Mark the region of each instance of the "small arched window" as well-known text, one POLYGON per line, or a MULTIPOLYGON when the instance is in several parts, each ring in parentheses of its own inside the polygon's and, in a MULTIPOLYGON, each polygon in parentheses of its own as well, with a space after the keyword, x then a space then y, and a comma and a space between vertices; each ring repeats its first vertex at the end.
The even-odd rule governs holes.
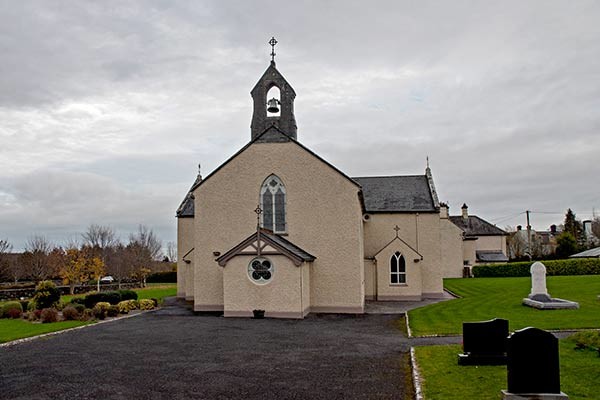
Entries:
POLYGON ((285 187, 280 179, 275 175, 271 175, 263 182, 260 193, 260 203, 262 211, 262 227, 271 230, 275 233, 285 233, 287 229, 286 220, 286 192, 285 187))
POLYGON ((396 252, 396 253, 392 255, 390 262, 390 284, 402 284, 406 283, 406 265, 405 260, 403 256, 400 252, 396 252))

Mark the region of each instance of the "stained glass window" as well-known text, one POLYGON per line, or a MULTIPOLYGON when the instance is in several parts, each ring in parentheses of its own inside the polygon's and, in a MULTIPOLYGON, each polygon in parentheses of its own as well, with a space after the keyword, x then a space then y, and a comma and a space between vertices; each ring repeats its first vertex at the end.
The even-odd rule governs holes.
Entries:
POLYGON ((266 283, 271 280, 274 270, 273 265, 269 259, 261 257, 257 257, 250 262, 248 266, 248 273, 250 278, 257 283, 262 284, 266 283))
POLYGON ((281 180, 275 175, 270 175, 264 182, 261 188, 260 196, 261 208, 263 210, 262 217, 262 227, 271 230, 276 233, 284 233, 287 231, 286 220, 286 190, 281 180))
POLYGON ((397 253, 393 254, 390 260, 390 284, 402 284, 406 283, 406 265, 405 260, 403 256, 400 252, 395 252, 397 253))

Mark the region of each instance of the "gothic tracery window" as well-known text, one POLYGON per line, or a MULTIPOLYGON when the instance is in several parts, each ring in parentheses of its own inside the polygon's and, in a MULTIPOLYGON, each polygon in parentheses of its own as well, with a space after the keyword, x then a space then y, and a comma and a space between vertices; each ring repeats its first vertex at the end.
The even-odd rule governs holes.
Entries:
POLYGON ((390 284, 406 284, 406 265, 405 260, 403 256, 400 252, 395 252, 397 253, 393 254, 390 260, 390 284))
POLYGON ((261 257, 256 257, 249 263, 248 268, 248 273, 250 278, 255 282, 260 284, 264 284, 270 281, 274 272, 272 263, 269 259, 261 257))
POLYGON ((260 201, 262 212, 262 227, 271 230, 276 233, 285 233, 287 229, 286 222, 286 192, 285 187, 280 179, 275 175, 270 175, 264 182, 261 188, 260 195, 260 201))

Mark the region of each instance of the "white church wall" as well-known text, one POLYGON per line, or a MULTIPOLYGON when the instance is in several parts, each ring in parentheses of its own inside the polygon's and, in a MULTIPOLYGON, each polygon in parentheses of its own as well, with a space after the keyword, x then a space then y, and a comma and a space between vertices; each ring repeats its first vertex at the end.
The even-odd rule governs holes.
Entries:
POLYGON ((222 270, 214 260, 214 252, 224 253, 239 243, 256 229, 256 215, 253 211, 259 202, 259 192, 264 179, 272 174, 276 174, 286 187, 287 239, 315 256, 310 278, 310 298, 313 310, 341 312, 362 312, 364 305, 362 240, 361 223, 362 213, 358 196, 358 187, 336 171, 296 144, 288 143, 255 143, 224 166, 195 190, 195 259, 196 271, 194 283, 195 310, 223 308, 223 279, 222 270))

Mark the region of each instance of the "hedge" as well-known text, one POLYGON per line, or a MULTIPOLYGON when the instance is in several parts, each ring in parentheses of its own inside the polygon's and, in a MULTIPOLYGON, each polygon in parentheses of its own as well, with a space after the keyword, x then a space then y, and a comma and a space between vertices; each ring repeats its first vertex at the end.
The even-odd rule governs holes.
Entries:
POLYGON ((152 274, 147 277, 146 282, 149 283, 177 283, 177 272, 175 271, 168 271, 166 272, 157 272, 152 274))
MULTIPOLYGON (((540 261, 546 266, 546 273, 548 276, 559 275, 593 275, 600 274, 600 258, 572 258, 574 259, 551 260, 540 261)), ((530 268, 533 262, 512 262, 514 263, 477 265, 472 268, 472 272, 475 277, 521 277, 530 276, 530 268)))

